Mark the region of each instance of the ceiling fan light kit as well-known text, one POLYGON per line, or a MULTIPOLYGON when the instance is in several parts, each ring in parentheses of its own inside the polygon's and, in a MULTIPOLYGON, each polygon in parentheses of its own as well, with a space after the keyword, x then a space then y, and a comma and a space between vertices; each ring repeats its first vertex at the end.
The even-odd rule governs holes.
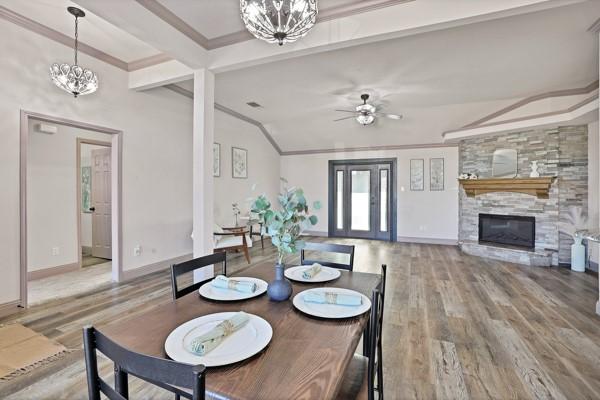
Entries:
POLYGON ((370 98, 369 94, 362 94, 361 99, 363 100, 363 104, 356 106, 355 111, 347 110, 334 110, 340 112, 353 113, 357 116, 344 117, 339 119, 334 120, 334 122, 352 118, 355 118, 357 122, 364 126, 372 124, 375 120, 375 118, 381 116, 386 117, 390 119, 398 120, 403 117, 400 115, 377 112, 377 107, 366 102, 370 98))
POLYGON ((79 18, 85 17, 85 12, 79 8, 73 7, 68 7, 67 11, 75 17, 74 58, 74 64, 72 65, 65 63, 60 64, 56 63, 52 64, 50 68, 50 76, 54 84, 58 87, 72 94, 76 98, 80 95, 90 94, 96 91, 98 87, 98 79, 96 74, 89 69, 78 66, 78 26, 79 18))
POLYGON ((271 43, 276 43, 280 45, 293 42, 306 35, 316 23, 316 17, 318 13, 317 0, 240 0, 240 11, 241 17, 248 31, 258 39, 271 43))

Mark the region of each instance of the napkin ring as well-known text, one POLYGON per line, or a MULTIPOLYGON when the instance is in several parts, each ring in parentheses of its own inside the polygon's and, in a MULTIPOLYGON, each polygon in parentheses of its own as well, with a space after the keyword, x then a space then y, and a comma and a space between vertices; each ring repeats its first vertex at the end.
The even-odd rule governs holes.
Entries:
POLYGON ((233 324, 228 320, 223 320, 219 325, 223 330, 223 332, 224 336, 228 336, 234 332, 235 330, 235 328, 233 324))
POLYGON ((339 296, 335 293, 327 292, 329 293, 325 293, 326 301, 329 304, 336 304, 337 302, 337 296, 339 296))
POLYGON ((228 281, 228 285, 227 283, 228 289, 236 289, 236 287, 239 282, 237 280, 233 280, 231 279, 229 280, 228 281))

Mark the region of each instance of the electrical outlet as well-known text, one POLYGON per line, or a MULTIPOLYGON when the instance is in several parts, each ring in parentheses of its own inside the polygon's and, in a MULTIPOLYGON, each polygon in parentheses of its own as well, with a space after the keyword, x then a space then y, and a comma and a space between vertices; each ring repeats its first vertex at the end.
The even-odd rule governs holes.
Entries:
POLYGON ((139 244, 138 246, 134 247, 134 251, 133 252, 134 256, 140 256, 142 252, 142 248, 139 244))
POLYGON ((58 247, 52 247, 51 252, 52 256, 58 256, 60 253, 60 248, 58 247))

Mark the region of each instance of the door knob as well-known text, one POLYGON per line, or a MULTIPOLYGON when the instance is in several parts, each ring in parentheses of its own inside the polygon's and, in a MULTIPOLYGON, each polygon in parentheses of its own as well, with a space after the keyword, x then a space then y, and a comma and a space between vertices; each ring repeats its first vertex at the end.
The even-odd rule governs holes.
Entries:
POLYGON ((91 207, 90 206, 89 211, 94 212, 95 211, 95 207, 91 207))

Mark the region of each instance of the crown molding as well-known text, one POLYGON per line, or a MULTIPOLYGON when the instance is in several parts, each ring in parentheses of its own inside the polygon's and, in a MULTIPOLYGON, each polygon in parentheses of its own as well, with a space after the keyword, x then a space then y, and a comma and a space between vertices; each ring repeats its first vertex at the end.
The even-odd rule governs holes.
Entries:
POLYGON ((300 150, 296 151, 285 151, 281 153, 282 156, 305 155, 317 154, 334 153, 362 152, 369 151, 403 150, 414 149, 444 148, 451 148, 458 147, 458 144, 452 143, 426 143, 424 144, 396 145, 368 146, 364 147, 339 148, 327 149, 300 150))
MULTIPOLYGON (((116 57, 110 55, 94 47, 79 41, 78 50, 81 52, 125 71, 133 71, 172 60, 173 59, 165 54, 161 53, 138 60, 135 60, 128 63, 116 57)), ((73 47, 73 38, 15 12, 5 7, 0 5, 0 18, 61 44, 71 48, 73 47)))
POLYGON ((197 31, 174 13, 156 0, 134 0, 138 3, 159 18, 180 32, 205 49, 209 49, 209 39, 197 31))
POLYGON ((588 32, 596 33, 600 33, 600 18, 599 18, 588 28, 588 32))
POLYGON ((531 96, 510 105, 486 116, 478 120, 468 124, 458 129, 451 130, 446 132, 462 131, 461 130, 482 126, 485 123, 502 115, 531 103, 553 97, 561 97, 584 94, 590 93, 599 88, 599 81, 597 80, 584 87, 563 90, 551 91, 537 95, 531 96))
MULTIPOLYGON (((209 39, 196 30, 171 11, 157 0, 134 0, 154 14, 159 18, 207 50, 211 50, 222 47, 254 39, 256 38, 246 30, 239 31, 209 39)), ((355 0, 353 3, 330 8, 319 11, 317 18, 317 23, 338 19, 383 8, 416 1, 417 0, 355 0)))
MULTIPOLYGON (((69 47, 73 47, 73 38, 66 35, 15 12, 5 7, 0 6, 0 17, 19 26, 69 47)), ((88 55, 112 65, 123 70, 127 71, 127 63, 119 59, 97 49, 82 42, 79 42, 78 48, 80 52, 88 55)))
MULTIPOLYGON (((318 149, 291 151, 282 151, 281 149, 266 129, 262 123, 217 103, 215 103, 215 109, 223 112, 233 117, 254 125, 259 128, 265 137, 271 144, 280 156, 307 155, 315 154, 338 153, 395 150, 419 149, 434 148, 449 148, 458 147, 458 144, 452 143, 431 143, 423 144, 401 145, 370 146, 366 147, 341 148, 327 149, 318 149)), ((175 84, 164 85, 164 87, 191 99, 194 99, 194 93, 175 84)))
MULTIPOLYGON (((215 102, 214 108, 231 116, 238 119, 253 125, 257 127, 277 152, 280 155, 282 155, 282 151, 278 145, 262 123, 215 102)), ((193 99, 194 97, 193 92, 183 88, 175 84, 169 84, 164 86, 164 87, 188 98, 193 99)))
POLYGON ((173 60, 173 58, 163 53, 160 53, 155 55, 144 58, 127 63, 127 71, 134 71, 173 60))

